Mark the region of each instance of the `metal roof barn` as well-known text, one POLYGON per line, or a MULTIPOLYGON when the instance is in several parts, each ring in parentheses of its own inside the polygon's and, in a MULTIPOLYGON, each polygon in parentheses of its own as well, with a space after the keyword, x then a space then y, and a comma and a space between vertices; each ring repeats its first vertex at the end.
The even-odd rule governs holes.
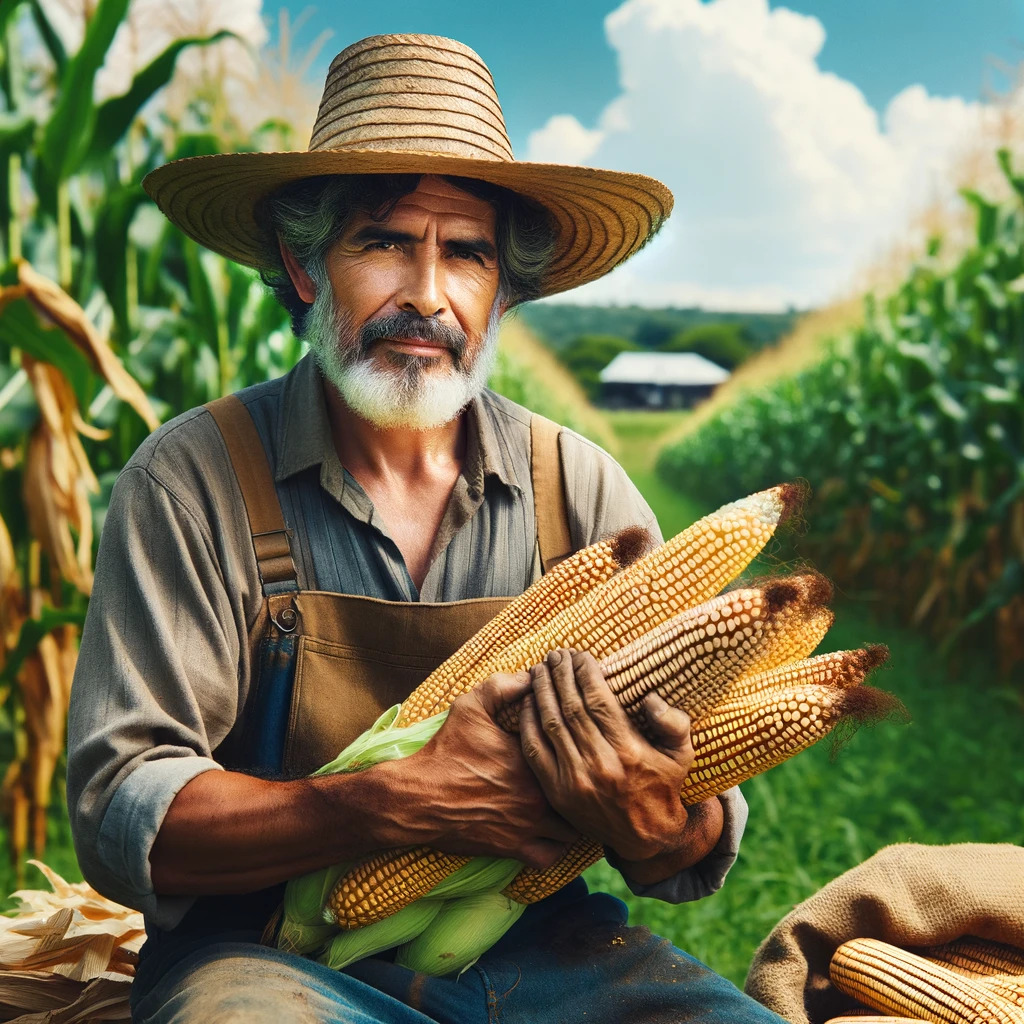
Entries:
POLYGON ((623 352, 616 356, 600 373, 603 404, 613 407, 654 408, 689 408, 708 397, 716 386, 728 379, 730 372, 696 353, 669 353, 623 352))

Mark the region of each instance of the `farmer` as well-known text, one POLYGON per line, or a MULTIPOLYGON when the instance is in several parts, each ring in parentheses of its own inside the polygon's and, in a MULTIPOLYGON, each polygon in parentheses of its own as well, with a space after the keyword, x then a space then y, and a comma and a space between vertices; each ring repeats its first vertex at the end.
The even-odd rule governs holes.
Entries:
POLYGON ((135 1021, 304 1022, 774 1021, 778 1019, 665 940, 625 924, 625 906, 577 881, 529 909, 503 940, 460 977, 425 978, 378 956, 339 972, 259 943, 285 880, 327 865, 414 843, 456 853, 514 856, 534 866, 550 866, 580 832, 600 841, 635 893, 680 903, 717 890, 734 858, 747 811, 737 791, 687 810, 677 796, 692 759, 687 716, 651 698, 646 709, 655 745, 627 721, 592 658, 557 651, 529 673, 493 676, 460 700, 434 740, 413 756, 353 774, 305 778, 398 701, 506 603, 565 555, 633 523, 658 533, 653 515, 619 466, 599 448, 487 390, 501 316, 518 303, 596 279, 636 251, 667 215, 672 197, 660 183, 639 175, 514 162, 489 73, 475 52, 454 41, 428 36, 377 36, 355 43, 333 61, 308 152, 232 155, 177 161, 151 174, 146 187, 169 218, 202 244, 262 271, 312 350, 287 376, 178 417, 152 435, 129 462, 113 492, 70 706, 68 797, 81 869, 99 890, 146 913, 148 939, 131 995, 135 1021), (501 705, 527 695, 519 737, 494 722, 501 705))

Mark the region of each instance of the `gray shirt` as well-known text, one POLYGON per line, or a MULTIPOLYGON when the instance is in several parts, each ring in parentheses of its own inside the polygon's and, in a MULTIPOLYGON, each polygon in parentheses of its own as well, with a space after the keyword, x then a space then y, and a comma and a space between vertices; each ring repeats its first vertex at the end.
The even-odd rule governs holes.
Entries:
MULTIPOLYGON (((153 433, 129 461, 114 487, 100 545, 94 585, 71 695, 68 740, 68 804, 80 867, 98 891, 141 910, 156 927, 174 928, 194 900, 190 897, 157 895, 153 890, 148 853, 176 792, 200 772, 222 769, 213 756, 245 705, 250 677, 248 633, 261 605, 262 594, 242 499, 219 431, 207 410, 185 412, 153 433)), ((469 406, 465 462, 434 542, 430 567, 418 594, 402 556, 365 491, 340 463, 333 444, 319 372, 308 355, 286 376, 240 392, 264 443, 292 543, 300 587, 395 600, 443 601, 518 595, 540 575, 530 470, 529 411, 489 391, 469 406)), ((582 548, 628 525, 640 524, 659 536, 655 517, 619 465, 603 450, 570 430, 560 435, 571 541, 582 548)), ((719 845, 703 862, 669 880, 633 891, 675 902, 699 898, 719 888, 735 858, 746 817, 746 805, 736 789, 724 797, 726 824, 719 845)))

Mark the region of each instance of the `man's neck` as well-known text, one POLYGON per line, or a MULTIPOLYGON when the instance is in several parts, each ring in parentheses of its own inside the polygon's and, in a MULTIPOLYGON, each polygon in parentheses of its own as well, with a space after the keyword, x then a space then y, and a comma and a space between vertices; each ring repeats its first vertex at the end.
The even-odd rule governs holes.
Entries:
POLYGON ((392 487, 404 480, 410 483, 432 477, 456 476, 461 469, 466 447, 466 415, 461 414, 448 423, 431 429, 397 428, 378 428, 352 411, 331 384, 323 383, 333 442, 341 463, 361 484, 368 480, 388 481, 392 487))

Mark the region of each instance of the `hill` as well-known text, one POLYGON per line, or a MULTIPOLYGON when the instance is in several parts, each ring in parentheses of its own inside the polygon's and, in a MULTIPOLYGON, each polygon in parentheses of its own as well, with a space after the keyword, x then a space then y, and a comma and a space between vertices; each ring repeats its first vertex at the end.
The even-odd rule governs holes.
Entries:
POLYGON ((732 324, 744 328, 754 348, 760 349, 773 344, 791 331, 799 315, 797 311, 781 313, 751 313, 710 311, 697 308, 672 308, 654 309, 637 306, 586 306, 552 303, 530 303, 520 308, 519 318, 548 346, 558 352, 582 335, 611 335, 621 337, 644 348, 657 348, 675 335, 706 324, 732 324))

